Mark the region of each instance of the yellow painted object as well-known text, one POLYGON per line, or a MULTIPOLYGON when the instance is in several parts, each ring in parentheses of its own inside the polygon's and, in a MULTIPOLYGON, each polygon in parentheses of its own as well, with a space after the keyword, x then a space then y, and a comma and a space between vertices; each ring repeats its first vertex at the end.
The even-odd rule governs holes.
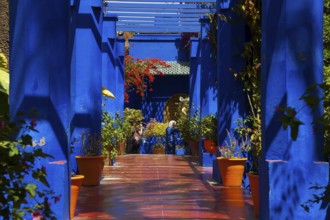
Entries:
POLYGON ((108 97, 108 98, 112 98, 115 99, 115 97, 113 93, 108 90, 103 86, 102 87, 102 95, 108 97))

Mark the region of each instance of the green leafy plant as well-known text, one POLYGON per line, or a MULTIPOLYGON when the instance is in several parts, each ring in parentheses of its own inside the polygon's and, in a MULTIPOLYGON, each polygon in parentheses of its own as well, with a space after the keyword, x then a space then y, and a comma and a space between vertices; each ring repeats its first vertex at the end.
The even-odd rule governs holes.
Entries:
POLYGON ((186 142, 193 141, 199 141, 201 136, 201 124, 199 116, 199 110, 196 110, 194 114, 191 117, 189 114, 189 102, 184 102, 180 103, 181 107, 181 112, 177 112, 177 122, 176 126, 182 137, 186 142))
POLYGON ((154 136, 157 137, 164 137, 166 135, 166 131, 167 125, 166 123, 156 122, 152 122, 154 123, 149 123, 144 132, 144 134, 146 138, 154 136))
POLYGON ((0 114, 0 193, 0 215, 5 219, 25 219, 30 217, 25 216, 27 212, 31 213, 32 217, 37 217, 45 219, 56 219, 50 207, 51 201, 58 202, 61 196, 56 196, 47 180, 47 174, 46 167, 42 165, 38 165, 40 162, 53 157, 43 152, 42 147, 45 143, 44 137, 37 143, 33 139, 31 132, 36 132, 37 120, 33 119, 28 123, 27 118, 35 117, 33 113, 26 115, 19 113, 15 122, 10 122, 8 117, 0 114), (19 135, 19 131, 24 132, 17 138, 13 138, 19 135), (36 185, 44 186, 42 190, 36 185))
POLYGON ((211 114, 203 117, 202 116, 201 125, 201 132, 202 136, 206 139, 212 140, 215 144, 216 146, 217 144, 217 130, 218 132, 217 125, 217 117, 214 115, 211 114))
POLYGON ((130 124, 126 121, 120 115, 118 111, 115 115, 116 116, 112 116, 107 112, 103 112, 102 115, 102 127, 101 132, 103 149, 102 147, 102 154, 107 157, 110 159, 108 160, 115 158, 118 154, 118 150, 117 148, 119 143, 124 142, 125 142, 127 137, 131 130, 130 124))
POLYGON ((217 43, 218 27, 218 23, 217 18, 218 20, 218 14, 216 13, 212 14, 206 14, 206 15, 210 21, 209 29, 207 31, 207 36, 211 45, 212 53, 214 59, 216 62, 217 56, 217 47, 218 47, 217 43))
POLYGON ((134 131, 134 130, 138 129, 141 123, 144 119, 142 112, 140 109, 136 109, 126 108, 124 110, 124 123, 130 125, 129 127, 130 131, 129 130, 128 135, 131 135, 134 131))
POLYGON ((157 138, 157 143, 153 144, 152 148, 165 148, 164 144, 163 143, 163 139, 165 138, 167 125, 166 123, 156 122, 152 122, 148 124, 144 132, 144 135, 146 138, 155 137, 157 138))
POLYGON ((102 152, 102 138, 100 134, 94 133, 89 133, 85 131, 83 131, 80 138, 81 138, 81 142, 82 150, 83 155, 88 156, 97 156, 101 154, 102 152))

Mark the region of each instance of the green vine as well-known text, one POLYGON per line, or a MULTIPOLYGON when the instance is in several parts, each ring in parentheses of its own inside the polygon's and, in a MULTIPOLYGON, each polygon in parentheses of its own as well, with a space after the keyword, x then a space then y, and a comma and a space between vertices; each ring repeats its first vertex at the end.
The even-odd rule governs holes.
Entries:
POLYGON ((206 14, 206 15, 210 21, 210 25, 208 30, 207 31, 207 37, 211 45, 212 54, 215 60, 217 59, 217 40, 218 26, 217 17, 218 19, 218 14, 214 13, 215 14, 206 14))

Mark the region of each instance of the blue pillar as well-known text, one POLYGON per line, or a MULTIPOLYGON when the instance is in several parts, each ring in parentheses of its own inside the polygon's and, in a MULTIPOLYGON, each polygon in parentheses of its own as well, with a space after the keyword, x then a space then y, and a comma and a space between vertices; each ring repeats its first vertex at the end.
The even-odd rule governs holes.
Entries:
POLYGON ((124 96, 125 92, 124 85, 124 77, 125 73, 124 69, 125 69, 124 63, 125 51, 125 39, 121 38, 117 38, 116 43, 116 90, 116 97, 115 101, 116 111, 118 111, 123 112, 124 108, 124 96))
POLYGON ((317 194, 321 191, 308 189, 313 185, 325 186, 328 182, 328 163, 322 162, 323 140, 323 131, 313 131, 312 120, 323 112, 322 105, 313 114, 308 107, 303 108, 304 102, 298 99, 313 82, 319 83, 323 81, 322 31, 323 7, 323 1, 313 1, 303 0, 285 1, 265 0, 262 4, 262 70, 262 92, 261 96, 262 114, 262 160, 260 166, 260 188, 261 200, 260 219, 327 219, 326 214, 327 205, 321 204, 314 204, 308 214, 299 206, 309 199, 313 199, 312 194, 317 194), (292 141, 288 130, 284 131, 279 121, 279 115, 275 112, 276 106, 287 105, 299 109, 297 117, 305 123, 300 127, 297 141, 292 141))
MULTIPOLYGON (((103 86, 114 94, 118 100, 116 88, 118 86, 124 86, 122 85, 117 85, 116 80, 116 22, 118 19, 116 15, 106 14, 103 19, 102 36, 102 86, 103 86)), ((103 97, 103 107, 102 105, 103 111, 110 112, 113 116, 117 110, 116 107, 116 100, 111 98, 103 97)))
POLYGON ((198 38, 191 38, 191 45, 190 66, 190 72, 189 87, 190 111, 190 115, 193 115, 196 111, 198 108, 200 111, 200 95, 201 87, 200 89, 201 81, 201 61, 200 56, 201 50, 199 40, 198 38))
MULTIPOLYGON (((218 12, 219 13, 227 17, 232 17, 235 22, 228 22, 221 20, 218 16, 218 33, 217 40, 218 44, 217 65, 218 87, 218 141, 219 145, 224 145, 225 140, 228 139, 226 129, 232 132, 235 127, 237 127, 237 119, 243 117, 246 113, 246 106, 245 95, 241 81, 236 80, 231 70, 237 71, 241 71, 244 66, 244 61, 240 54, 242 52, 245 39, 245 30, 243 22, 239 22, 237 15, 229 8, 235 6, 237 0, 229 0, 225 2, 221 0, 217 0, 218 12)), ((215 180, 219 181, 220 177, 219 170, 216 163, 214 161, 213 168, 213 178, 217 178, 215 180)))
POLYGON ((208 17, 204 17, 200 19, 201 27, 201 36, 200 40, 201 54, 200 58, 201 60, 201 68, 200 83, 201 81, 200 90, 200 111, 201 117, 211 114, 217 114, 217 100, 218 102, 217 93, 217 71, 216 60, 212 53, 212 46, 208 38, 208 31, 210 27, 210 21, 208 17))
MULTIPOLYGON (((218 101, 217 94, 217 74, 216 59, 212 53, 212 46, 208 38, 208 31, 210 28, 210 19, 205 16, 200 19, 201 26, 200 41, 201 53, 200 57, 201 61, 200 90, 200 112, 201 118, 210 114, 217 115, 217 102, 218 101)), ((211 162, 217 158, 211 153, 205 152, 202 146, 202 153, 200 156, 200 162, 203 167, 212 167, 214 162, 211 162)), ((203 147, 203 140, 202 143, 203 147)))
POLYGON ((36 162, 35 166, 45 166, 49 176, 48 179, 51 189, 55 191, 55 195, 61 195, 61 199, 58 203, 54 204, 53 199, 51 207, 58 219, 67 219, 69 215, 69 194, 70 190, 69 171, 69 152, 67 131, 69 130, 69 122, 68 124, 70 101, 70 76, 69 55, 68 51, 69 45, 69 2, 64 0, 58 0, 40 1, 34 0, 20 1, 14 0, 10 2, 10 39, 11 43, 10 60, 10 110, 11 116, 14 116, 20 111, 27 113, 34 107, 41 116, 37 120, 37 124, 36 128, 40 133, 31 133, 34 140, 40 140, 43 136, 47 142, 42 148, 44 152, 53 156, 55 158, 41 160, 36 162), (53 181, 55 176, 59 181, 53 181))
MULTIPOLYGON (((73 35, 72 43, 71 74, 71 91, 70 95, 71 101, 71 113, 70 118, 71 122, 70 126, 71 140, 74 138, 80 138, 82 131, 89 132, 96 134, 100 134, 101 126, 102 92, 101 94, 102 84, 102 55, 101 51, 102 47, 102 33, 101 35, 103 17, 102 8, 102 1, 83 0, 85 1, 74 1, 72 9, 72 18, 71 31, 73 35)), ((74 152, 71 157, 73 170, 76 170, 77 165, 74 156, 77 155, 81 155, 81 144, 79 141, 75 146, 74 152)))
POLYGON ((237 79, 236 81, 231 69, 237 72, 242 70, 244 66, 244 61, 240 54, 243 50, 245 38, 245 31, 244 24, 238 20, 237 15, 229 8, 227 6, 233 7, 237 1, 229 1, 230 5, 223 3, 220 4, 219 13, 227 17, 232 17, 236 22, 227 22, 218 18, 218 36, 217 40, 218 44, 217 68, 218 82, 218 93, 219 129, 219 145, 223 144, 227 137, 226 129, 231 130, 237 127, 237 119, 244 116, 246 112, 245 94, 243 91, 242 83, 237 79))

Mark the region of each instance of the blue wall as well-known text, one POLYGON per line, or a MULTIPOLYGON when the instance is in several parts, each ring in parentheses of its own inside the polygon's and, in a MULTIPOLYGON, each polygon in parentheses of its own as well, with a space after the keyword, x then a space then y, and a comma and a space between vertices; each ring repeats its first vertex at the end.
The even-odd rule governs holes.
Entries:
POLYGON ((323 1, 296 0, 292 1, 275 1, 267 0, 262 3, 263 18, 262 31, 262 101, 262 160, 260 168, 260 184, 261 202, 260 219, 329 219, 330 216, 326 216, 327 204, 314 204, 308 213, 304 211, 300 205, 313 198, 314 193, 318 194, 322 191, 310 190, 311 185, 324 186, 328 184, 329 172, 328 163, 322 162, 323 142, 323 133, 320 129, 315 132, 311 123, 314 117, 318 117, 323 111, 322 104, 313 113, 299 98, 312 83, 321 83, 323 79, 323 56, 322 37, 323 1), (288 105, 299 110, 296 116, 305 124, 300 126, 298 138, 295 142, 290 139, 290 129, 283 130, 279 121, 279 113, 275 112, 276 106, 288 105))
POLYGON ((68 132, 69 128, 70 88, 69 37, 69 2, 64 0, 59 0, 41 1, 33 0, 23 1, 10 1, 10 40, 11 44, 10 53, 10 110, 11 116, 16 116, 16 113, 20 111, 27 113, 33 108, 36 108, 41 117, 37 119, 37 124, 36 128, 40 133, 31 133, 34 140, 40 140, 43 136, 47 142, 42 148, 44 152, 53 156, 53 159, 37 160, 35 166, 38 167, 45 166, 47 171, 51 189, 55 191, 55 195, 61 195, 60 201, 56 204, 51 200, 51 207, 58 219, 66 219, 69 214, 69 200, 70 178, 68 132), (62 181, 54 181, 59 179, 62 181))
POLYGON ((143 59, 148 58, 158 58, 164 61, 189 61, 189 53, 181 44, 181 35, 134 35, 134 37, 129 40, 130 44, 130 56, 137 58, 143 59))

